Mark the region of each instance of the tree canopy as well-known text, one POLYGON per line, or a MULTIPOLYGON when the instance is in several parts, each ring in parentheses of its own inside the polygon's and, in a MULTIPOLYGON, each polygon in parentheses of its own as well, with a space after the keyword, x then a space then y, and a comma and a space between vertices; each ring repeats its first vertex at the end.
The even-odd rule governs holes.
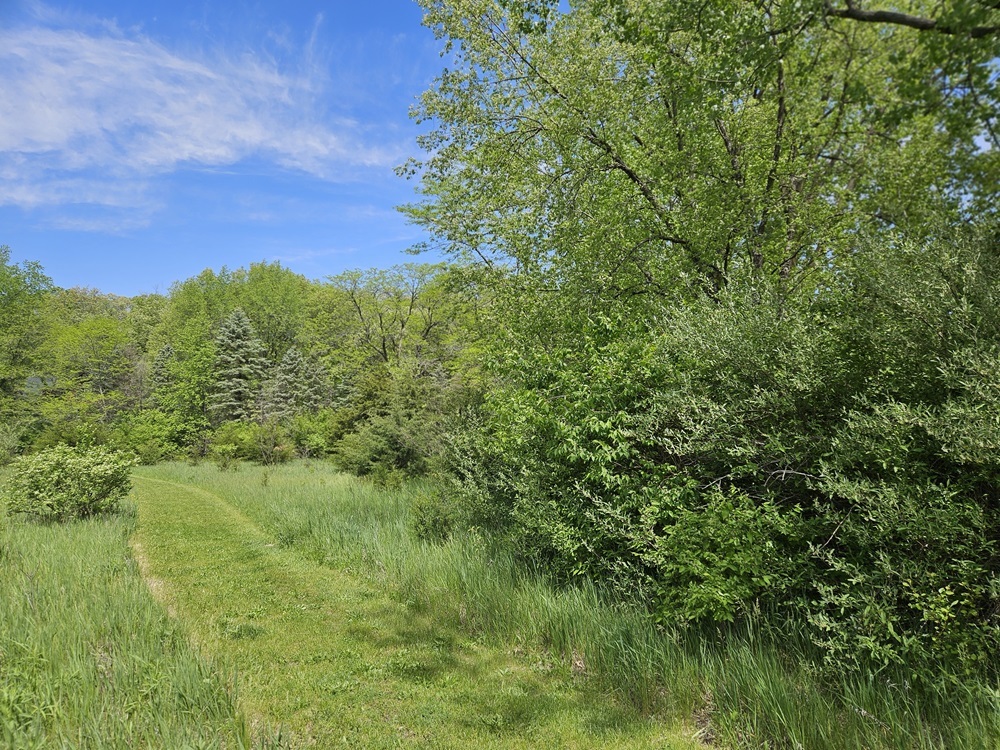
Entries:
MULTIPOLYGON (((657 2, 650 0, 583 0, 562 14, 556 2, 425 1, 428 22, 447 43, 455 61, 422 100, 417 116, 434 124, 422 141, 430 156, 409 166, 419 172, 425 200, 406 210, 456 257, 514 264, 524 284, 543 289, 575 290, 584 298, 645 311, 635 297, 672 295, 681 287, 716 293, 736 274, 755 271, 784 278, 788 286, 813 285, 832 259, 850 251, 858 232, 891 229, 928 236, 955 222, 996 212, 998 78, 995 60, 1000 52, 998 34, 935 34, 885 19, 852 3, 840 7, 822 2, 657 2)), ((986 28, 1000 16, 988 3, 962 2, 944 14, 936 4, 912 2, 905 17, 926 16, 934 29, 986 28)))
POLYGON ((482 408, 455 444, 452 469, 474 518, 559 576, 593 578, 639 596, 664 623, 738 620, 760 606, 800 625, 836 670, 950 662, 962 671, 985 667, 1000 640, 995 462, 985 458, 998 442, 997 424, 974 415, 998 408, 993 375, 1000 342, 994 309, 1000 155, 996 117, 1000 107, 1000 7, 985 1, 877 3, 829 0, 728 1, 579 0, 566 7, 555 0, 422 0, 428 22, 445 44, 448 65, 414 113, 430 127, 421 142, 427 155, 400 170, 418 179, 423 199, 403 209, 453 258, 472 267, 465 272, 482 300, 483 359, 491 376, 482 408))

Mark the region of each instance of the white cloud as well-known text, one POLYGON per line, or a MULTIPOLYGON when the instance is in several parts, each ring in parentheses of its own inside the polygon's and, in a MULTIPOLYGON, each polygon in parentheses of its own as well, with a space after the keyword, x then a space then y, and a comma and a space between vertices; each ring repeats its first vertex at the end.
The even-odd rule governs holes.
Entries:
POLYGON ((76 203, 123 209, 148 204, 152 180, 180 169, 220 168, 252 159, 326 180, 344 180, 369 168, 390 166, 401 159, 401 148, 370 143, 364 127, 351 119, 332 117, 322 106, 331 89, 325 70, 313 63, 312 42, 303 50, 298 72, 288 73, 265 55, 197 54, 176 52, 136 31, 124 32, 108 23, 66 29, 42 24, 38 12, 35 25, 0 30, 0 203, 28 208, 76 203))

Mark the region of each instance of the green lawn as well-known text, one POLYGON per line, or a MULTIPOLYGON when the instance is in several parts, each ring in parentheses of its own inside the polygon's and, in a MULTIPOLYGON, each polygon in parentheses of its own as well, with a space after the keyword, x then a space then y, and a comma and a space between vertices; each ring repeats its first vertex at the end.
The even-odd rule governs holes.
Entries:
POLYGON ((523 645, 502 644, 408 599, 371 550, 374 537, 352 534, 349 514, 380 513, 371 533, 399 534, 400 513, 358 502, 367 490, 359 482, 323 467, 243 468, 234 473, 176 464, 139 470, 135 483, 140 522, 132 545, 152 587, 203 652, 236 668, 240 708, 249 716, 257 739, 277 739, 287 747, 582 748, 688 748, 697 746, 680 725, 641 714, 586 677, 584 666, 523 645), (339 531, 331 525, 326 544, 317 545, 309 509, 338 507, 346 513, 339 531))

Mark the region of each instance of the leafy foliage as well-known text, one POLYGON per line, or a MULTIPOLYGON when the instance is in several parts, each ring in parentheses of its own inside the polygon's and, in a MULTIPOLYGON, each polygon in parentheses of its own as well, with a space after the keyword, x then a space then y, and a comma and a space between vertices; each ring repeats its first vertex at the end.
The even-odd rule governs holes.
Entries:
POLYGON ((940 246, 870 246, 856 255, 829 288, 794 303, 762 286, 676 307, 660 321, 656 338, 620 340, 615 325, 595 325, 578 348, 522 355, 521 370, 505 391, 490 396, 484 429, 460 446, 456 464, 470 504, 484 524, 502 530, 516 548, 537 557, 566 577, 584 576, 616 582, 622 591, 642 591, 662 622, 717 622, 747 616, 759 606, 806 625, 831 666, 873 670, 903 663, 931 678, 941 662, 972 672, 990 665, 1000 643, 1000 556, 993 530, 1000 524, 998 456, 1000 393, 994 372, 999 343, 1000 249, 994 235, 940 246))
POLYGON ((135 460, 124 454, 99 448, 82 449, 59 445, 33 455, 23 456, 16 461, 6 487, 8 513, 25 515, 45 521, 62 521, 115 511, 131 489, 131 470, 135 460))
POLYGON ((295 448, 291 434, 279 424, 274 422, 229 422, 219 427, 212 436, 210 447, 210 454, 222 468, 230 468, 233 460, 246 460, 266 464, 284 463, 295 456, 295 448))
POLYGON ((424 199, 405 211, 454 257, 476 265, 467 275, 479 293, 490 389, 481 410, 449 440, 453 470, 472 518, 563 578, 591 578, 643 600, 662 623, 719 623, 762 610, 804 629, 834 669, 878 671, 903 663, 926 679, 995 669, 999 632, 996 442, 997 274, 997 111, 1000 16, 987 4, 903 2, 891 13, 874 13, 863 3, 583 0, 565 11, 555 1, 424 0, 428 24, 445 40, 454 62, 424 96, 417 117, 433 124, 422 142, 428 156, 400 171, 419 177, 424 199))
POLYGON ((0 245, 0 398, 4 399, 3 406, 7 406, 7 399, 21 389, 24 379, 31 373, 32 356, 38 343, 40 331, 39 313, 42 300, 51 288, 51 280, 43 274, 41 267, 34 263, 12 264, 10 260, 10 248, 0 245))

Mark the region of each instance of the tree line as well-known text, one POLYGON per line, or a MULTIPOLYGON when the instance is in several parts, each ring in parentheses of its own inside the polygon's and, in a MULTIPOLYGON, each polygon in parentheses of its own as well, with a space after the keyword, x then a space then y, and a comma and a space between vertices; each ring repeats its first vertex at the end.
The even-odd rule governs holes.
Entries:
POLYGON ((0 250, 4 344, 1 447, 4 461, 20 453, 61 444, 117 447, 135 452, 146 463, 178 457, 213 458, 228 466, 235 460, 283 461, 296 456, 337 456, 344 466, 363 475, 375 472, 392 480, 425 471, 436 441, 429 436, 451 406, 470 398, 471 365, 462 360, 472 309, 444 266, 409 264, 386 270, 349 272, 318 283, 273 263, 251 264, 248 269, 210 271, 173 285, 167 295, 116 296, 93 290, 55 288, 36 264, 11 264, 9 250, 0 250))

